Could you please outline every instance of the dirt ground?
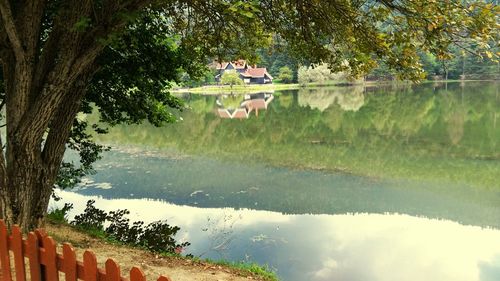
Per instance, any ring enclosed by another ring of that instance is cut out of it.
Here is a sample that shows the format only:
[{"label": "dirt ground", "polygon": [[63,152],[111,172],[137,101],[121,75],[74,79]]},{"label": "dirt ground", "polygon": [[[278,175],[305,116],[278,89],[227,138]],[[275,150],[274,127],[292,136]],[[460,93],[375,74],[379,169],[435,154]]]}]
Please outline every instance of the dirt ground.
[{"label": "dirt ground", "polygon": [[[265,280],[260,277],[253,275],[250,273],[222,266],[175,257],[162,257],[143,250],[124,246],[117,246],[79,232],[67,226],[47,224],[45,228],[48,233],[59,243],[68,242],[72,244],[76,251],[78,260],[82,260],[84,251],[88,249],[92,251],[96,254],[99,265],[102,269],[107,258],[112,258],[120,265],[123,276],[128,276],[127,272],[134,266],[136,266],[143,270],[146,275],[148,281],[156,280],[161,275],[168,276],[173,281],[231,281],[254,280]],[[62,249],[57,252],[61,253]]]}]

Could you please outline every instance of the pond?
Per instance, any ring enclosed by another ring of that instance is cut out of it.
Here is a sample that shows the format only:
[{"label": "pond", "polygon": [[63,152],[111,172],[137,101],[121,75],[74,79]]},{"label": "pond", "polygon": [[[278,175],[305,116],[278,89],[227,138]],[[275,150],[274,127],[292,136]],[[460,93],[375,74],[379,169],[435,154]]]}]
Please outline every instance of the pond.
[{"label": "pond", "polygon": [[476,280],[487,281],[500,279],[500,86],[494,82],[470,82],[466,83],[428,83],[420,85],[389,85],[381,87],[331,87],[242,95],[183,95],[190,109],[177,113],[180,121],[161,128],[144,125],[113,127],[108,135],[98,136],[98,141],[112,147],[96,165],[97,174],[87,178],[73,191],[58,191],[64,202],[75,203],[73,214],[82,212],[88,199],[95,199],[97,207],[108,210],[129,208],[132,220],[152,221],[163,219],[182,228],[178,238],[193,243],[185,252],[201,257],[253,262],[266,265],[275,270],[282,280]]}]

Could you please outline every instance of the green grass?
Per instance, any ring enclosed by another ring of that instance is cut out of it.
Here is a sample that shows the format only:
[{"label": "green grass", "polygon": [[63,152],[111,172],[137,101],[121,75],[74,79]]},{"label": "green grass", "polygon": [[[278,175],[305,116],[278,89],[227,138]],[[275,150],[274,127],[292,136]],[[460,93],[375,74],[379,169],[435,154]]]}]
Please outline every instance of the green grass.
[{"label": "green grass", "polygon": [[222,260],[217,260],[205,259],[201,261],[207,262],[212,264],[224,266],[239,270],[243,273],[246,272],[262,277],[265,281],[278,281],[279,279],[275,272],[267,266],[262,266],[258,264],[254,263],[240,262],[233,262]]},{"label": "green grass", "polygon": [[65,204],[62,208],[54,208],[49,210],[47,216],[47,220],[55,224],[69,224],[68,221],[67,215],[68,211],[73,207],[69,204]]},{"label": "green grass", "polygon": [[[295,90],[301,88],[314,88],[328,86],[355,85],[363,84],[364,85],[375,85],[398,84],[409,84],[413,83],[409,81],[383,81],[385,80],[377,81],[366,81],[358,82],[360,81],[337,80],[329,80],[320,83],[316,82],[303,85],[296,83],[285,84],[278,81],[272,84],[236,85],[232,87],[225,85],[210,85],[192,88],[176,89],[172,90],[173,93],[197,93],[208,94],[249,93],[253,93],[266,91]],[[424,80],[419,83],[443,83],[479,81],[491,81],[489,80],[453,80]]]},{"label": "green grass", "polygon": [[206,86],[193,88],[173,90],[174,93],[180,93],[184,92],[195,93],[211,94],[232,93],[250,93],[255,92],[270,91],[292,89],[298,89],[300,85],[296,84],[265,84],[261,85],[236,85],[232,87],[226,85],[222,86]]},{"label": "green grass", "polygon": [[236,85],[232,87],[225,85],[220,86],[216,85],[212,85],[192,88],[173,90],[174,93],[180,93],[184,92],[195,93],[212,94],[235,93],[247,93],[267,91],[294,90],[301,88],[314,88],[319,87],[341,85],[348,84],[352,84],[354,82],[333,80],[329,80],[321,83],[309,83],[305,85],[301,85],[297,83],[286,84],[280,83],[266,84],[240,85]]}]

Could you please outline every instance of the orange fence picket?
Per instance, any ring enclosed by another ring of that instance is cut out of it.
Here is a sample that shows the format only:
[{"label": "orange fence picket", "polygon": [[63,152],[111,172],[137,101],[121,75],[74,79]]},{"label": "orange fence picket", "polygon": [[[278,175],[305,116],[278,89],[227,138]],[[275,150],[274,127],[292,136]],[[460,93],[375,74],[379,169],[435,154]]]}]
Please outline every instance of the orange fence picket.
[{"label": "orange fence picket", "polygon": [[2,275],[2,281],[7,280],[12,280],[10,266],[9,250],[8,243],[8,231],[6,226],[4,222],[0,220],[0,263]]},{"label": "orange fence picket", "polygon": [[[59,281],[59,272],[64,273],[64,279],[67,281],[75,281],[79,280],[90,281],[146,281],[145,275],[140,268],[133,267],[130,272],[130,279],[126,279],[121,275],[119,266],[112,258],[106,261],[104,269],[98,268],[96,256],[92,251],[85,251],[83,258],[83,262],[78,261],[74,250],[70,244],[64,243],[62,247],[62,254],[57,254],[57,244],[45,231],[41,229],[28,233],[27,238],[23,239],[21,231],[19,227],[13,225],[10,236],[4,221],[0,219],[0,281],[13,281],[12,269],[14,269],[15,281],[26,281],[28,274],[31,281]],[[172,281],[168,277],[160,276],[156,281]],[[26,270],[25,258],[27,258],[29,263],[29,274]],[[13,258],[14,268],[12,268],[11,261]]]}]

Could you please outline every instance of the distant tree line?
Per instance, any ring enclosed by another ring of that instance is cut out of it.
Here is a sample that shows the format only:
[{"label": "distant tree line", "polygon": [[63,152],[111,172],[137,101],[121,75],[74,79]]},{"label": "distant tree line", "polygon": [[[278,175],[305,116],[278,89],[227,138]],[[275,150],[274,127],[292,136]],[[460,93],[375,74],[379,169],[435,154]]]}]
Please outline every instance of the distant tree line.
[{"label": "distant tree line", "polygon": [[[477,55],[470,51],[453,47],[453,57],[447,60],[440,60],[430,53],[419,52],[420,62],[428,80],[443,79],[463,79],[468,80],[493,79],[497,80],[500,79],[500,64],[489,57],[482,57]],[[366,76],[366,80],[391,80],[395,78],[395,72],[390,70],[388,66],[381,62],[378,67],[377,67]]]},{"label": "distant tree line", "polygon": [[[284,43],[276,42],[266,49],[261,49],[257,51],[260,58],[259,65],[267,67],[268,71],[275,79],[274,81],[280,83],[297,83],[304,85],[311,83],[319,84],[336,83],[342,83],[352,79],[345,73],[331,73],[326,64],[312,65],[305,61],[300,61],[293,56]],[[479,80],[483,79],[490,80],[494,79],[496,80],[500,79],[500,64],[487,56],[482,57],[475,54],[473,47],[468,50],[455,47],[452,50],[452,58],[445,60],[440,60],[434,55],[424,51],[419,52],[420,62],[425,73],[425,79],[431,80],[452,79]],[[390,69],[385,63],[380,61],[376,67],[363,78],[370,81],[385,80],[396,80],[396,75],[395,71]],[[216,71],[212,69],[207,69],[202,77],[198,79],[191,79],[188,74],[182,74],[181,81],[182,86],[189,87],[194,87],[211,84],[215,84],[215,79]]]}]

